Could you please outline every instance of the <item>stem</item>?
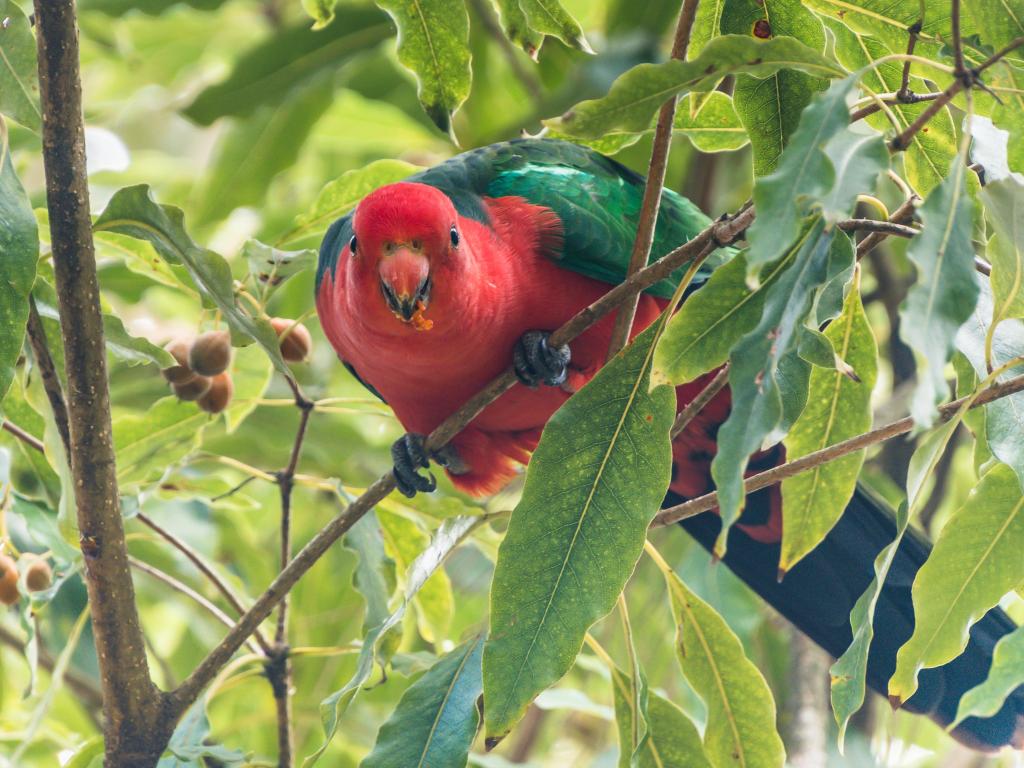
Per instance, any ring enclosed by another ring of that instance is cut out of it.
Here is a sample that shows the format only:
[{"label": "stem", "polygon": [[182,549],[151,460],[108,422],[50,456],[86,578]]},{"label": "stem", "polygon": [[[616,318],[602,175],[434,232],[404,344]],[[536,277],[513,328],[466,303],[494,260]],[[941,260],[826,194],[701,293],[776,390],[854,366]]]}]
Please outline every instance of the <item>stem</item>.
[{"label": "stem", "polygon": [[838,222],[838,227],[844,231],[865,231],[909,238],[919,234],[920,230],[891,221],[882,221],[871,219],[850,219]]},{"label": "stem", "polygon": [[712,380],[678,413],[670,434],[674,440],[703,409],[728,383],[729,364],[725,363],[719,370]]},{"label": "stem", "polygon": [[61,385],[49,348],[43,325],[34,298],[30,296],[29,305],[29,317],[27,327],[28,335],[36,365],[40,375],[69,464],[71,463],[69,423],[66,405]]},{"label": "stem", "polygon": [[[954,73],[956,77],[961,78],[968,76],[968,72],[965,66],[962,47],[960,15],[960,0],[951,0],[951,24],[953,37],[954,51]],[[967,85],[971,85],[968,81]]]},{"label": "stem", "polygon": [[69,443],[78,522],[85,565],[84,572],[104,696],[105,748],[107,765],[155,765],[173,727],[173,720],[166,718],[163,698],[151,679],[128,560],[116,475],[103,329],[90,216],[82,113],[78,36],[74,0],[35,0],[40,91],[43,117],[43,152],[52,249],[68,386]]},{"label": "stem", "polygon": [[39,439],[28,433],[10,421],[2,420],[0,423],[0,428],[8,432],[16,438],[32,448],[40,452],[45,452],[45,446]]},{"label": "stem", "polygon": [[[637,228],[626,276],[632,275],[646,265],[651,253],[671,142],[677,101],[674,95],[661,106],[656,126],[651,156]],[[625,346],[632,328],[639,299],[639,294],[626,300],[617,314],[611,336],[608,357],[612,357]],[[681,60],[685,58],[699,0],[683,0],[670,58]]]},{"label": "stem", "polygon": [[897,92],[897,99],[903,103],[909,103],[913,95],[910,90],[909,83],[910,69],[913,61],[908,57],[913,55],[917,40],[922,28],[922,20],[918,20],[915,24],[908,28],[908,36],[907,59],[904,64],[900,89]]},{"label": "stem", "polygon": [[[889,218],[890,223],[897,224],[912,220],[916,204],[920,200],[915,195],[905,200],[892,214]],[[888,233],[880,231],[874,231],[858,243],[856,254],[856,260],[858,261],[871,251],[886,238]]]},{"label": "stem", "polygon": [[[751,476],[745,480],[744,491],[747,494],[778,483],[785,479],[841,457],[911,431],[915,424],[911,416],[899,420]],[[993,384],[977,394],[958,399],[940,407],[938,423],[944,423],[955,416],[960,407],[975,397],[970,407],[974,408],[1015,393],[1024,390],[1024,374],[1000,383]],[[658,527],[672,524],[717,507],[718,503],[717,493],[713,492],[672,507],[664,509],[654,519],[650,527]]]}]

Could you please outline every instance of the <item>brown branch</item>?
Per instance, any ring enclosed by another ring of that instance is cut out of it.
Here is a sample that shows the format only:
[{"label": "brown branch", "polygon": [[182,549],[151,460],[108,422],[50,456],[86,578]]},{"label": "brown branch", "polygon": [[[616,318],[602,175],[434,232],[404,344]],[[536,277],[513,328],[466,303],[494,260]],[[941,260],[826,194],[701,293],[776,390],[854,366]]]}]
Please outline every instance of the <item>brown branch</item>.
[{"label": "brown branch", "polygon": [[45,447],[42,441],[30,434],[11,422],[4,420],[0,420],[0,428],[14,436],[16,438],[30,447],[40,452],[45,452]]},{"label": "brown branch", "polygon": [[964,85],[970,86],[970,76],[964,62],[961,35],[960,8],[960,0],[951,0],[951,23],[953,39],[954,53],[954,76],[958,78],[968,78]]},{"label": "brown branch", "polygon": [[34,298],[30,296],[27,331],[35,362],[43,384],[65,452],[69,466],[71,461],[69,420],[61,383],[50,352],[46,335]]},{"label": "brown branch", "polygon": [[[190,705],[252,632],[272,611],[274,607],[291,588],[343,534],[395,488],[395,476],[390,472],[379,478],[340,514],[328,523],[297,553],[223,639],[170,696],[178,717]],[[754,208],[748,204],[734,216],[719,219],[695,237],[655,263],[634,274],[576,315],[551,335],[554,345],[567,344],[617,307],[626,299],[663,279],[680,266],[699,255],[709,243],[724,246],[738,239],[754,219]],[[428,450],[442,447],[486,407],[518,381],[510,368],[493,380],[432,432],[426,442]]]},{"label": "brown branch", "polygon": [[729,364],[725,363],[715,376],[677,415],[670,434],[673,439],[681,433],[688,425],[703,409],[728,383]]},{"label": "brown branch", "polygon": [[871,219],[848,219],[839,222],[837,226],[844,231],[848,232],[855,231],[864,231],[909,238],[919,234],[920,230],[891,221],[882,221]]},{"label": "brown branch", "polygon": [[[189,545],[142,513],[137,513],[136,519],[149,528],[183,554],[218,591],[239,615],[245,614],[245,609],[240,598],[234,592],[219,576],[205,560]],[[254,633],[254,638],[264,653],[269,655],[272,650],[271,646],[258,628]]]},{"label": "brown branch", "polygon": [[[889,223],[900,224],[912,220],[919,198],[911,197],[899,206],[889,217]],[[856,257],[858,261],[871,251],[887,237],[887,233],[879,231],[874,231],[858,243]]]},{"label": "brown branch", "polygon": [[[626,274],[631,276],[646,265],[650,256],[660,205],[671,142],[677,101],[677,96],[673,95],[660,108],[654,136],[651,157],[634,241]],[[611,357],[625,346],[632,328],[639,299],[638,294],[629,298],[621,307],[615,319],[607,357]],[[674,38],[671,59],[685,60],[699,0],[683,0]]]},{"label": "brown branch", "polygon": [[866,117],[881,111],[882,108],[879,102],[888,103],[895,103],[907,105],[914,104],[937,99],[942,95],[943,91],[937,91],[918,94],[913,92],[909,92],[903,96],[898,93],[886,97],[880,96],[879,101],[875,101],[860,108],[851,113],[850,118],[851,123],[856,122]]},{"label": "brown branch", "polygon": [[[910,431],[914,425],[913,417],[906,417],[873,430],[748,477],[745,482],[743,491],[747,494],[778,483],[787,478]],[[650,527],[658,527],[672,524],[717,507],[718,501],[717,492],[712,492],[672,507],[664,509],[654,519]],[[989,386],[978,395],[971,408],[977,407],[1020,391],[1024,389],[1024,374]],[[943,423],[952,418],[963,404],[969,400],[969,395],[940,407],[938,423]]]},{"label": "brown branch", "polygon": [[82,111],[78,37],[74,0],[35,0],[39,78],[43,120],[43,153],[52,248],[68,387],[69,445],[86,585],[104,695],[106,762],[110,765],[155,764],[173,729],[173,721],[165,715],[164,699],[152,682],[131,579],[116,477],[103,330],[89,204]]},{"label": "brown branch", "polygon": [[909,80],[912,61],[910,57],[913,55],[920,32],[922,28],[922,20],[918,20],[915,24],[908,28],[908,35],[907,58],[904,62],[902,74],[901,85],[896,94],[897,100],[903,103],[909,103],[913,95],[909,87]]}]

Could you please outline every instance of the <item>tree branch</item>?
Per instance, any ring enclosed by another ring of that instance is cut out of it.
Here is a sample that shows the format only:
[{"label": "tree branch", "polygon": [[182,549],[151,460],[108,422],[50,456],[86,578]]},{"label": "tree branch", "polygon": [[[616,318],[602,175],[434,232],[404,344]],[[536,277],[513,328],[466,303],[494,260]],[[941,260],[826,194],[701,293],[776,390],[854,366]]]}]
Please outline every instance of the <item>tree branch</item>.
[{"label": "tree branch", "polygon": [[715,376],[677,415],[671,431],[671,436],[674,440],[703,409],[728,383],[729,362],[728,362],[719,369]]},{"label": "tree branch", "polygon": [[45,452],[45,446],[39,439],[30,434],[11,422],[6,420],[0,420],[0,428],[8,432],[16,438],[30,447],[40,452]]},{"label": "tree branch", "polygon": [[[748,477],[744,485],[744,493],[747,494],[778,483],[787,478],[910,431],[914,425],[913,417],[906,417],[873,430]],[[650,527],[659,527],[672,524],[717,507],[718,501],[717,492],[712,492],[661,511],[654,519]],[[971,408],[975,408],[993,401],[1024,390],[1024,374],[990,386],[978,395]],[[967,396],[939,407],[939,424],[948,421],[971,396]]]},{"label": "tree branch", "polygon": [[104,696],[106,762],[110,765],[156,764],[174,724],[164,717],[164,699],[151,679],[128,560],[116,477],[103,331],[89,205],[82,112],[78,38],[74,0],[35,0],[40,90],[43,121],[43,152],[52,248],[68,385],[69,444],[86,583]]},{"label": "tree branch", "polygon": [[[658,217],[673,129],[677,98],[674,94],[660,109],[654,135],[652,151],[636,233],[627,270],[627,276],[634,274],[648,262],[653,242],[656,222]],[[632,328],[639,298],[638,294],[629,298],[621,307],[616,317],[611,336],[608,357],[612,357],[625,346]],[[674,38],[671,59],[685,59],[699,0],[683,0]]]},{"label": "tree branch", "polygon": [[64,448],[69,466],[71,461],[70,436],[68,414],[61,384],[50,352],[44,328],[34,298],[30,296],[29,305],[29,316],[27,326],[28,336],[37,368],[39,372]]}]

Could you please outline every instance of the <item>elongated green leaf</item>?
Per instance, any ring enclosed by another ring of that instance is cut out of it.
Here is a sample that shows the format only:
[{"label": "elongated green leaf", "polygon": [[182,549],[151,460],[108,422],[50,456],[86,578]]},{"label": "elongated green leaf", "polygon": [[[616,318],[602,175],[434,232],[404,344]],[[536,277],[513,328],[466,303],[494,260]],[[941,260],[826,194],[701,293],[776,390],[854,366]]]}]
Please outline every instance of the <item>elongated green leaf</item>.
[{"label": "elongated green leaf", "polygon": [[927,426],[933,423],[937,413],[937,405],[948,397],[944,370],[954,351],[954,339],[959,328],[970,316],[977,301],[979,289],[974,266],[974,251],[971,244],[972,222],[972,205],[966,189],[964,164],[957,163],[949,178],[929,194],[919,211],[922,222],[921,232],[910,241],[906,254],[917,268],[917,280],[911,287],[900,310],[900,337],[914,350],[918,360],[919,379],[910,410],[917,424]]},{"label": "elongated green leaf", "polygon": [[311,768],[319,759],[337,731],[339,720],[372,672],[379,642],[400,623],[410,602],[450,553],[463,542],[472,531],[487,521],[485,516],[468,517],[463,516],[446,519],[435,533],[430,544],[413,563],[406,572],[406,583],[402,602],[376,626],[370,628],[363,640],[363,645],[357,660],[356,669],[347,683],[320,703],[320,713],[325,735],[324,743],[303,761],[303,768]]},{"label": "elongated green leaf", "polygon": [[385,159],[372,162],[362,168],[345,172],[337,179],[328,183],[320,192],[311,211],[298,217],[292,230],[281,238],[281,242],[288,243],[314,234],[320,235],[329,224],[352,209],[365,196],[381,186],[402,180],[419,170],[419,166],[396,160]]},{"label": "elongated green leaf", "polygon": [[728,530],[738,517],[744,505],[743,475],[749,458],[771,434],[773,440],[781,437],[803,407],[810,367],[798,357],[799,329],[813,308],[814,296],[832,277],[829,271],[842,261],[833,257],[833,252],[840,251],[852,261],[852,248],[847,237],[817,218],[793,248],[796,252],[793,262],[766,293],[763,313],[757,326],[739,341],[730,354],[729,384],[732,395],[731,413],[718,432],[718,451],[712,463],[712,474],[718,490],[723,527],[715,546],[716,554],[725,554]]},{"label": "elongated green leaf", "polygon": [[172,464],[199,446],[205,426],[210,423],[210,416],[196,407],[194,403],[181,402],[170,396],[159,400],[143,413],[127,413],[113,419],[113,439],[118,458],[118,481],[122,491],[158,476]]},{"label": "elongated green leaf", "polygon": [[674,123],[674,132],[684,134],[696,148],[704,152],[719,152],[736,150],[746,145],[749,141],[749,136],[738,116],[731,97],[718,91],[713,91],[700,101],[697,111],[693,114],[681,104],[677,111]]},{"label": "elongated green leaf", "polygon": [[[886,0],[806,0],[809,6],[818,10],[825,16],[840,20],[855,32],[877,36],[895,49],[905,50],[908,28],[920,20],[924,21],[918,49],[926,53],[938,50],[938,45],[934,41],[940,37],[948,38],[951,32],[949,3],[945,0],[920,0],[914,3],[894,3]],[[974,27],[966,13],[962,19],[962,32],[970,35]]]},{"label": "elongated green leaf", "polygon": [[353,574],[353,585],[364,598],[366,605],[363,624],[364,634],[383,623],[389,615],[389,602],[396,588],[395,562],[385,553],[383,536],[375,514],[371,512],[356,523],[344,537],[343,544],[358,555],[358,562]]},{"label": "elongated green leaf", "polygon": [[826,144],[848,126],[849,120],[846,99],[856,81],[851,77],[837,82],[809,105],[800,118],[799,127],[792,137],[789,151],[783,154],[774,172],[756,180],[753,197],[758,216],[747,232],[750,246],[747,256],[748,274],[755,275],[764,265],[781,257],[788,250],[800,232],[800,221],[813,203],[821,199],[832,189],[836,179],[834,166],[824,150]]},{"label": "elongated green leaf", "polygon": [[898,507],[896,515],[896,534],[892,542],[879,552],[874,561],[874,578],[857,601],[850,615],[853,638],[846,651],[831,667],[831,698],[833,711],[839,728],[839,750],[843,750],[846,729],[850,719],[863,705],[869,649],[874,635],[873,625],[875,608],[900,543],[910,520],[928,499],[922,491],[967,410],[965,406],[949,421],[937,427],[923,438],[912,456],[908,470],[907,499]]},{"label": "elongated green leaf", "polygon": [[[736,110],[750,137],[755,176],[761,176],[773,171],[791,134],[797,129],[801,113],[815,93],[827,85],[827,81],[802,72],[782,70],[760,80],[747,76],[737,77],[733,94]],[[789,36],[817,51],[824,49],[825,39],[821,22],[797,0],[726,0],[721,23],[723,33],[747,34],[752,39],[766,39]]]},{"label": "elongated green leaf", "polygon": [[536,59],[544,36],[539,32],[531,27],[523,10],[518,0],[496,0],[497,6],[502,27],[508,39],[517,45],[532,58]]},{"label": "elongated green leaf", "polygon": [[1024,69],[1005,60],[992,69],[987,79],[987,84],[1004,89],[999,91],[1002,104],[997,103],[992,109],[991,119],[1000,128],[1008,131],[1007,144],[1007,163],[1010,169],[1017,172],[1024,172]]},{"label": "elongated green leaf", "polygon": [[[787,459],[792,460],[867,431],[871,425],[870,399],[877,372],[877,347],[861,303],[857,284],[851,289],[841,316],[830,324],[825,334],[840,358],[853,369],[859,380],[854,380],[840,370],[815,367],[811,372],[807,405],[793,426],[785,442]],[[854,490],[864,456],[864,452],[857,452],[783,481],[783,535],[779,564],[780,576],[817,546],[841,516]]]},{"label": "elongated green leaf", "polygon": [[94,225],[94,230],[115,232],[148,241],[162,257],[172,264],[183,264],[200,292],[217,306],[232,329],[259,343],[277,369],[288,376],[290,372],[280,355],[277,335],[266,318],[253,316],[247,307],[236,301],[230,267],[221,255],[197,245],[185,230],[183,212],[177,207],[157,204],[152,198],[147,184],[124,188],[115,193]]},{"label": "elongated green leaf", "polygon": [[559,0],[519,0],[520,7],[530,27],[540,33],[551,35],[560,39],[567,45],[574,47],[589,53],[593,52],[579,24],[563,6]]},{"label": "elongated green leaf", "polygon": [[243,244],[242,253],[249,266],[250,273],[263,287],[263,295],[267,296],[289,278],[316,265],[317,253],[314,249],[304,249],[292,251],[278,249],[254,239],[249,239]]},{"label": "elongated green leaf", "polygon": [[[440,643],[447,637],[454,610],[454,601],[449,578],[443,569],[438,569],[425,583],[413,600],[416,611],[418,628],[424,639],[432,643]],[[400,583],[404,579],[404,575],[415,559],[429,545],[430,535],[410,517],[386,511],[379,507],[378,518],[384,538],[385,550],[395,562]]]},{"label": "elongated green leaf", "polygon": [[741,766],[745,768],[783,766],[785,758],[784,748],[776,728],[776,708],[771,692],[759,670],[747,657],[739,640],[719,614],[709,605],[696,596],[663,561],[656,560],[665,577],[676,627],[676,647],[678,661],[687,680],[706,705],[708,717],[703,739],[707,758],[712,766]]},{"label": "elongated green leaf", "polygon": [[995,228],[995,234],[989,242],[986,252],[992,265],[990,282],[995,301],[993,325],[1008,317],[1024,318],[1024,182],[1011,176],[991,182],[981,192],[982,200]]},{"label": "elongated green leaf", "polygon": [[406,690],[393,713],[380,729],[373,752],[360,764],[361,768],[392,768],[398,766],[463,766],[479,724],[477,700],[482,690],[481,661],[484,637],[479,636],[460,646],[442,658]]},{"label": "elongated green leaf", "polygon": [[463,0],[376,0],[377,4],[390,14],[398,28],[398,57],[400,62],[417,76],[419,101],[427,114],[439,129],[446,133],[452,133],[451,118],[469,95],[471,80],[468,13]]},{"label": "elongated green leaf", "polygon": [[0,402],[6,394],[13,380],[16,363],[21,351],[29,309],[28,301],[35,279],[39,248],[37,225],[30,203],[14,171],[8,146],[6,126],[0,117],[0,272],[4,276],[0,280]]},{"label": "elongated green leaf", "polygon": [[912,590],[915,618],[913,636],[898,650],[895,673],[889,681],[889,695],[900,701],[907,701],[917,689],[917,679],[920,669],[941,666],[959,655],[967,645],[969,628],[1007,593],[1024,584],[1024,568],[1020,561],[1024,546],[1024,495],[1016,475],[1005,464],[996,464],[985,476],[943,528],[931,554],[916,576]]},{"label": "elongated green leaf", "polygon": [[655,328],[650,329],[611,361],[549,420],[530,465],[522,498],[515,509],[499,553],[491,589],[491,629],[483,660],[486,734],[489,744],[497,743],[519,719],[529,703],[539,692],[558,680],[573,665],[588,627],[611,610],[641,554],[648,524],[658,509],[668,485],[671,462],[669,431],[674,415],[674,390],[662,386],[649,393],[648,374]]},{"label": "elongated green leaf", "polygon": [[844,72],[839,66],[818,52],[791,38],[779,38],[763,42],[753,41],[746,35],[726,35],[712,40],[696,58],[685,62],[674,60],[659,64],[642,64],[628,71],[617,79],[606,97],[579,103],[557,120],[547,121],[549,126],[565,134],[585,138],[596,138],[617,129],[639,132],[647,128],[656,110],[671,96],[712,90],[723,77],[730,74],[744,73],[763,78],[785,67],[828,77],[842,76]]},{"label": "elongated green leaf", "polygon": [[722,34],[721,23],[724,10],[727,0],[702,0],[698,5],[691,33],[688,54],[689,58],[693,58],[699,55],[708,42]]},{"label": "elongated green leaf", "polygon": [[984,682],[966,692],[960,700],[956,716],[950,727],[951,729],[970,716],[986,717],[996,714],[1009,694],[1024,683],[1024,625],[1000,639],[994,648],[992,665]]},{"label": "elongated green leaf", "polygon": [[221,116],[247,116],[264,104],[278,105],[292,89],[324,73],[333,73],[353,56],[388,38],[392,32],[392,26],[384,15],[372,8],[346,4],[339,11],[335,20],[324,29],[317,31],[309,28],[308,22],[275,33],[256,45],[239,59],[227,79],[202,91],[184,112],[191,120],[207,126]]},{"label": "elongated green leaf", "polygon": [[758,287],[751,290],[746,281],[747,270],[746,255],[742,253],[712,273],[708,282],[686,300],[682,307],[670,320],[656,348],[651,380],[679,385],[690,381],[724,363],[735,343],[756,326],[763,310],[765,295],[792,262],[795,253],[767,267],[761,275]]},{"label": "elongated green leaf", "polygon": [[682,710],[670,701],[653,691],[648,691],[646,707],[647,737],[640,751],[635,757],[630,754],[632,747],[631,737],[637,713],[631,702],[629,677],[618,669],[611,669],[616,720],[620,747],[619,768],[683,768],[709,768],[711,764],[706,757],[700,735],[693,723]]},{"label": "elongated green leaf", "polygon": [[0,19],[4,22],[0,30],[0,115],[5,115],[38,134],[41,129],[35,39],[29,22],[19,6],[12,0],[0,0]]},{"label": "elongated green leaf", "polygon": [[221,218],[237,207],[262,203],[272,179],[295,163],[306,138],[332,102],[334,72],[325,72],[293,89],[278,103],[261,107],[234,125],[231,129],[223,134],[205,184],[199,195],[198,221],[205,222]]}]

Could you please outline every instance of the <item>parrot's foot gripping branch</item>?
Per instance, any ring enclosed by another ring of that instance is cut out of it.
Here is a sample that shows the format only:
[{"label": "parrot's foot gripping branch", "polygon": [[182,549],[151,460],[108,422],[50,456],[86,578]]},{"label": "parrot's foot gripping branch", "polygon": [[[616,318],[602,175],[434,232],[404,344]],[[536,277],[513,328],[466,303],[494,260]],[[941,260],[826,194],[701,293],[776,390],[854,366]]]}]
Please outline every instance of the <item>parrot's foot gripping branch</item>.
[{"label": "parrot's foot gripping branch", "polygon": [[524,334],[516,344],[513,355],[514,372],[519,381],[528,387],[535,388],[541,383],[551,386],[559,386],[566,381],[571,354],[568,345],[553,348],[549,343],[550,333],[543,331],[531,331]]},{"label": "parrot's foot gripping branch", "polygon": [[418,470],[428,468],[430,458],[425,446],[425,435],[413,433],[406,433],[391,446],[391,454],[394,465],[393,469],[397,488],[407,498],[413,498],[417,492],[430,492],[436,489],[436,480],[429,472],[425,478]]}]

